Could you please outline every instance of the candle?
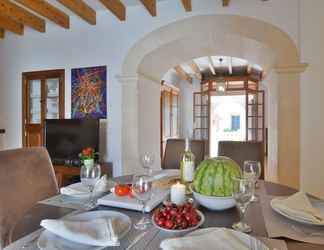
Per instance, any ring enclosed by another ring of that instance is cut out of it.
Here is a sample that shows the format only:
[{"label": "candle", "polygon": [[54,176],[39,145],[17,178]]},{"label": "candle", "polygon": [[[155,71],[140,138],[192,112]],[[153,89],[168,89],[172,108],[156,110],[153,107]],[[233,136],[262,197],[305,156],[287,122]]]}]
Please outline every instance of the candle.
[{"label": "candle", "polygon": [[171,186],[171,202],[177,204],[177,205],[181,205],[181,204],[185,203],[185,198],[186,189],[185,185],[182,184],[178,182],[177,183]]}]

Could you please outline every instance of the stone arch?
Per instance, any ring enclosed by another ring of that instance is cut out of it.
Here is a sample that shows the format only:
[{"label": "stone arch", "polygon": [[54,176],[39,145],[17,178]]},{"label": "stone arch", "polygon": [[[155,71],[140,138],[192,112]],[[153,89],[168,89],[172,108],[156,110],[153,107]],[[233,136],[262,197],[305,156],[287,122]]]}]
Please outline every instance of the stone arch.
[{"label": "stone arch", "polygon": [[[139,156],[142,146],[159,152],[159,139],[155,136],[159,134],[160,126],[159,119],[156,115],[159,110],[159,103],[153,103],[153,96],[159,94],[159,82],[167,70],[179,64],[201,56],[222,55],[244,58],[263,67],[268,72],[275,72],[275,78],[278,93],[276,97],[276,108],[275,129],[273,133],[274,140],[277,145],[277,169],[280,182],[295,187],[299,186],[299,98],[300,73],[304,71],[307,65],[300,63],[298,50],[296,45],[289,35],[276,26],[254,18],[234,15],[202,15],[188,18],[171,23],[148,34],[137,42],[130,50],[123,62],[121,75],[119,79],[123,86],[122,142],[123,146],[122,152],[123,169],[121,173],[125,174],[140,171],[140,167],[134,169],[134,162],[139,162]],[[144,100],[145,96],[139,91],[144,84],[150,91],[148,100]],[[152,117],[149,126],[144,118]],[[149,140],[142,140],[145,136]],[[160,157],[158,152],[155,157]],[[161,162],[157,161],[157,167]]]}]

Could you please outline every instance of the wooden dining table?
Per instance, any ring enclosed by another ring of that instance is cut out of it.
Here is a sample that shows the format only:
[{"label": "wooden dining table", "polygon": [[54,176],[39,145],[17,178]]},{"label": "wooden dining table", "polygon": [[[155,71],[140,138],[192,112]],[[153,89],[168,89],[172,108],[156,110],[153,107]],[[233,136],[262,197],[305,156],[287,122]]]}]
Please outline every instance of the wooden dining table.
[{"label": "wooden dining table", "polygon": [[[40,228],[40,222],[42,219],[49,218],[53,219],[60,218],[72,212],[72,209],[62,208],[40,204],[38,204],[25,215],[15,228],[13,234],[13,241],[17,240],[31,233]],[[233,223],[239,220],[239,216],[238,211],[234,208],[217,212],[208,210],[199,206],[199,210],[203,212],[205,216],[204,228],[209,227],[223,227],[230,228]],[[174,237],[174,234],[167,233],[156,228],[153,227],[142,236],[142,238],[130,249],[135,250],[143,250],[141,249],[155,250],[160,249],[159,246],[162,240],[167,238]],[[253,230],[251,235],[258,237],[267,237],[267,233],[260,203],[255,202],[250,205],[246,215],[247,222],[251,225]],[[268,195],[280,196],[291,195],[297,191],[285,186],[267,182],[263,182]],[[279,239],[285,240],[289,250],[324,250],[324,245],[319,245],[304,243],[282,238]],[[131,230],[131,233],[121,240],[121,247],[109,247],[106,249],[126,249],[139,235],[143,234],[141,231]],[[141,213],[139,212],[103,206],[99,206],[94,210],[115,210],[126,214],[132,219],[133,223],[141,217]]]}]

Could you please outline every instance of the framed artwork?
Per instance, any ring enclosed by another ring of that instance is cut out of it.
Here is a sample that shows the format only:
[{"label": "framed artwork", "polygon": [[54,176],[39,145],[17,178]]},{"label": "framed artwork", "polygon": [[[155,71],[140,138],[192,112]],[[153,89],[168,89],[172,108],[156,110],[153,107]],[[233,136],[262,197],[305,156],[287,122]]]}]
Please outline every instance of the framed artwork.
[{"label": "framed artwork", "polygon": [[97,66],[99,67],[76,68],[71,70],[71,116],[73,119],[92,118],[104,119],[107,118],[107,76],[107,66]]}]

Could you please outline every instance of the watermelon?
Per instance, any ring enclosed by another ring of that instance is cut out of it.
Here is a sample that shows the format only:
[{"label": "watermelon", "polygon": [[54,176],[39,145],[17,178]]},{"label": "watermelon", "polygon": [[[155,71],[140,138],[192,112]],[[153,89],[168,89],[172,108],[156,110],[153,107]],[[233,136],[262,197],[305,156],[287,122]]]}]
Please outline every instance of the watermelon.
[{"label": "watermelon", "polygon": [[211,158],[203,161],[199,165],[195,173],[193,184],[194,191],[201,194],[209,196],[227,197],[232,195],[232,177],[241,177],[241,170],[238,164],[229,158],[221,156],[222,157]]}]

